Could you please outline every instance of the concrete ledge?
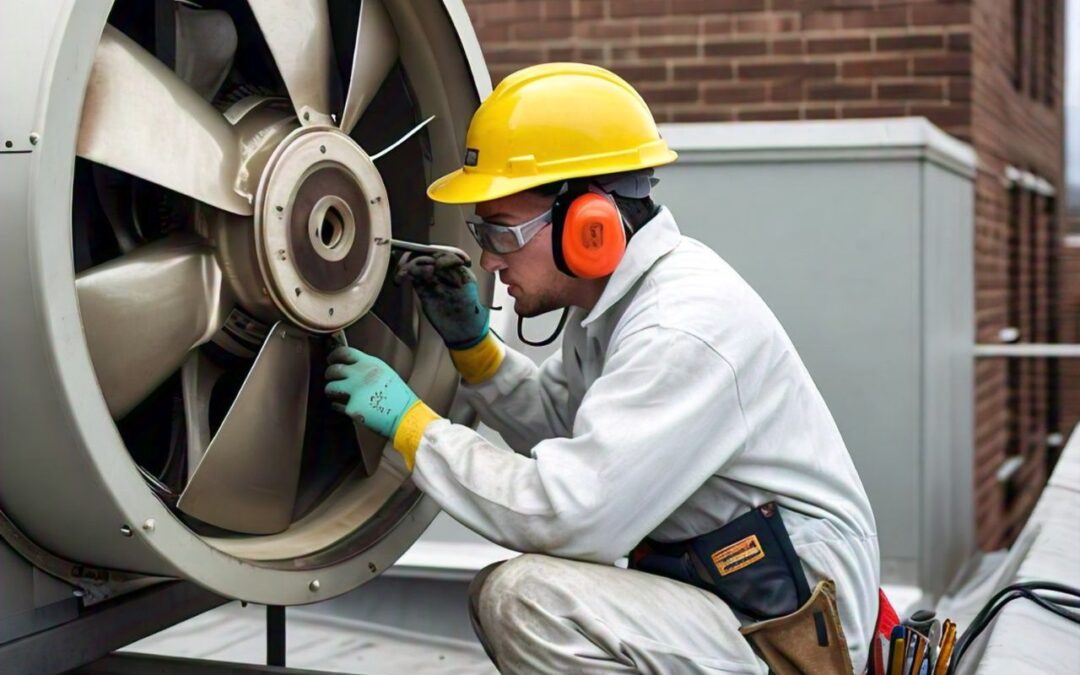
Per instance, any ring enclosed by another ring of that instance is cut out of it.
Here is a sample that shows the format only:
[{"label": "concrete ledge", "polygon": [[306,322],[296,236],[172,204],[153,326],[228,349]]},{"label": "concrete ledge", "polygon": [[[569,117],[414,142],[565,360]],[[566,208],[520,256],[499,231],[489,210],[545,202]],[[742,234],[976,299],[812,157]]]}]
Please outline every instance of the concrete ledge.
[{"label": "concrete ledge", "polygon": [[[1080,426],[1073,433],[1046,488],[1024,530],[1036,530],[1035,538],[1012,581],[1052,581],[1080,588]],[[1010,674],[1020,672],[1061,673],[1074,672],[1080,661],[1080,626],[1055,615],[1024,600],[1016,600],[1003,608],[989,632],[976,672],[983,674]],[[973,672],[969,667],[962,672]]]}]

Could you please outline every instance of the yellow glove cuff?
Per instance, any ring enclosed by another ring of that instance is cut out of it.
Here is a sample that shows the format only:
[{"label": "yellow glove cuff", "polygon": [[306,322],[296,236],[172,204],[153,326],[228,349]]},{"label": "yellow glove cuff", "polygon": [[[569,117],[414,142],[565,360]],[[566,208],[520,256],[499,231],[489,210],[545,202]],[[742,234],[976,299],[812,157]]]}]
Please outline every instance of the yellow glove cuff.
[{"label": "yellow glove cuff", "polygon": [[404,457],[407,468],[412,472],[415,462],[415,456],[425,430],[430,423],[442,418],[422,401],[416,400],[405,413],[399,423],[392,440],[393,447]]},{"label": "yellow glove cuff", "polygon": [[485,381],[494,375],[503,361],[505,354],[505,349],[501,342],[489,331],[483,340],[475,346],[466,349],[458,350],[450,349],[450,356],[457,369],[467,383],[472,384],[477,384]]}]

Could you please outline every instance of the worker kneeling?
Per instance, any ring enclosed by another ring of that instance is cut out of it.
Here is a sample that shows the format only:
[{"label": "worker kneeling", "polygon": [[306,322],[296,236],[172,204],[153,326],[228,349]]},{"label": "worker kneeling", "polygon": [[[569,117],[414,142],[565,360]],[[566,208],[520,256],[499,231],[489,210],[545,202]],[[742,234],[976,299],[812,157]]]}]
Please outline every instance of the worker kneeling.
[{"label": "worker kneeling", "polygon": [[[397,275],[412,282],[428,321],[440,332],[462,377],[466,400],[516,453],[495,447],[470,428],[445,421],[424,404],[384,362],[354,349],[340,348],[331,355],[326,391],[340,410],[394,441],[420,488],[458,521],[498,544],[528,554],[481,571],[473,585],[471,603],[475,628],[496,665],[504,672],[767,672],[764,657],[776,672],[851,672],[852,662],[862,671],[878,612],[879,553],[874,520],[864,489],[829,411],[782,327],[759,296],[714,251],[680,234],[672,213],[651,200],[652,168],[674,160],[641,97],[624,81],[600,67],[550,63],[525,69],[507,77],[478,109],[469,127],[464,167],[433,182],[427,193],[437,202],[477,205],[468,226],[483,250],[481,266],[504,281],[521,317],[570,308],[561,349],[539,366],[506,346],[489,329],[489,315],[466,263],[450,252],[404,259]],[[714,228],[735,227],[717,204]],[[629,556],[629,570],[613,564]]]}]

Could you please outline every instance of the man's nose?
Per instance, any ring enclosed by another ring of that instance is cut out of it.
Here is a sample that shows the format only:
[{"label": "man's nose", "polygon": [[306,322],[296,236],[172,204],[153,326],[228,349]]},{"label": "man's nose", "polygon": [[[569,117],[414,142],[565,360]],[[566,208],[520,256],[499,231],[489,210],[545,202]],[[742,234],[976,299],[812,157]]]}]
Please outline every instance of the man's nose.
[{"label": "man's nose", "polygon": [[481,267],[486,271],[493,274],[506,267],[505,263],[499,255],[486,250],[484,250],[481,255],[480,262]]}]

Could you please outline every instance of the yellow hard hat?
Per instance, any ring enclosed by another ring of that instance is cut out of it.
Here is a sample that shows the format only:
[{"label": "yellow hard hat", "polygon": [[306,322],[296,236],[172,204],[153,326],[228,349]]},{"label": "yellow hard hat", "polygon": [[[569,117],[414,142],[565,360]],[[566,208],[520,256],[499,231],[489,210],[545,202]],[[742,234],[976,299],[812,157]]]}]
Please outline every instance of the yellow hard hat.
[{"label": "yellow hard hat", "polygon": [[677,156],[660,136],[652,116],[644,100],[626,81],[604,68],[577,63],[551,63],[528,67],[507,76],[478,108],[471,121],[467,135],[464,167],[433,181],[426,194],[437,202],[456,204],[487,201],[549,183],[572,178],[616,173],[658,166],[672,162]]}]

